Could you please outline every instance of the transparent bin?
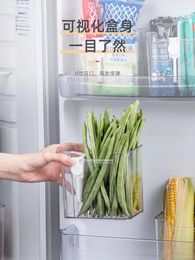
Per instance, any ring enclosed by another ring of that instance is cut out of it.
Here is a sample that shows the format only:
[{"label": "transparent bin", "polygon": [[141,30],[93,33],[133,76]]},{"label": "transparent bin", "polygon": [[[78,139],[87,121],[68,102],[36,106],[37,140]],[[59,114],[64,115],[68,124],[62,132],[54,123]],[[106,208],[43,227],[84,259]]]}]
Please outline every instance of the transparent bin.
[{"label": "transparent bin", "polygon": [[133,76],[135,77],[127,76],[107,76],[103,77],[97,76],[77,76],[68,74],[64,74],[59,76],[59,89],[61,97],[70,98],[80,98],[101,97],[99,98],[108,97],[138,97],[142,96],[145,97],[149,96],[149,78],[146,76]]},{"label": "transparent bin", "polygon": [[126,76],[106,76],[106,82],[99,77],[93,76],[77,76],[70,74],[64,74],[59,76],[59,92],[62,97],[69,99],[89,99],[93,98],[98,99],[109,98],[122,98],[120,99],[129,98],[153,98],[164,98],[162,97],[171,98],[176,98],[195,97],[195,76],[177,76],[178,83],[174,83],[173,80],[174,80],[173,76],[159,76],[153,75],[149,76],[132,76],[134,77]]},{"label": "transparent bin", "polygon": [[100,260],[98,259],[105,260],[170,260],[195,260],[195,255],[193,250],[194,248],[194,243],[173,241],[167,241],[151,239],[135,239],[127,237],[118,237],[89,235],[85,235],[81,234],[78,228],[74,224],[61,231],[61,260]]},{"label": "transparent bin", "polygon": [[[115,154],[112,160],[88,160],[74,152],[66,153],[72,157],[78,156],[79,163],[76,164],[71,168],[66,167],[64,174],[63,188],[64,204],[64,216],[70,218],[82,217],[83,218],[107,218],[126,219],[131,218],[143,211],[142,167],[141,154],[142,147],[141,146],[125,154]],[[121,162],[117,168],[119,157]]]},{"label": "transparent bin", "polygon": [[127,238],[99,236],[83,235],[79,234],[79,231],[77,227],[73,225],[64,230],[61,230],[61,260],[100,260],[98,259],[105,260],[154,260],[159,259],[157,255],[156,244],[156,240],[139,240]]},{"label": "transparent bin", "polygon": [[[95,97],[97,98],[110,97],[108,98],[117,97],[125,98],[130,97],[141,97],[145,98],[150,97],[195,97],[195,59],[194,48],[195,42],[194,37],[184,38],[176,36],[161,38],[157,32],[138,31],[136,33],[137,41],[134,45],[133,53],[123,53],[89,54],[81,55],[80,60],[83,62],[82,69],[76,69],[74,74],[63,74],[59,75],[59,89],[61,97],[72,98],[86,98]],[[112,60],[116,61],[115,65]],[[117,60],[123,60],[120,62]]]},{"label": "transparent bin", "polygon": [[5,209],[4,205],[1,205],[0,203],[0,260],[3,260],[4,258],[4,207]]},{"label": "transparent bin", "polygon": [[[172,232],[173,230],[168,229],[168,227],[164,219],[164,215],[162,211],[161,213],[156,216],[155,219],[156,239],[156,240],[161,241],[163,242],[159,243],[158,244],[158,251],[161,252],[161,253],[164,258],[161,259],[186,260],[194,260],[195,258],[195,243],[187,239],[185,235],[185,239],[179,241],[177,240],[172,240],[174,241],[168,240],[164,240],[164,234],[165,236],[168,232]],[[180,227],[182,228],[178,228],[174,229],[174,232],[179,232],[184,235],[192,231],[194,234],[194,228]]]}]

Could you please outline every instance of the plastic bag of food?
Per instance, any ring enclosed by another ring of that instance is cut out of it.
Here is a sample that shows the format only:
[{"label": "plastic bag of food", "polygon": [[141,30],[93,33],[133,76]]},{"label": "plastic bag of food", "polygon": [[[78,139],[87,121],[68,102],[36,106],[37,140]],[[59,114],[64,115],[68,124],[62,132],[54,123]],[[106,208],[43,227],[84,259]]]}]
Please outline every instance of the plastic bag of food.
[{"label": "plastic bag of food", "polygon": [[125,26],[127,30],[128,28],[128,21],[129,23],[129,27],[131,27],[131,33],[126,32],[128,33],[120,34],[110,34],[105,36],[106,39],[113,40],[113,41],[120,38],[121,39],[125,40],[126,43],[130,44],[134,44],[136,41],[136,25],[139,15],[139,14],[144,2],[143,0],[136,0],[138,1],[130,0],[123,1],[121,0],[100,0],[100,3],[102,7],[102,18],[104,22],[104,24],[108,25],[109,21],[114,20],[117,24],[117,31],[120,32],[124,31],[125,33]]},{"label": "plastic bag of food", "polygon": [[[82,0],[83,15],[83,19],[88,21],[89,25],[90,32],[93,32],[92,24],[95,22],[96,22],[101,20],[101,16],[100,7],[98,0]],[[86,38],[88,39],[96,37],[100,37],[102,35],[95,33],[91,33],[93,34],[86,34]]]}]

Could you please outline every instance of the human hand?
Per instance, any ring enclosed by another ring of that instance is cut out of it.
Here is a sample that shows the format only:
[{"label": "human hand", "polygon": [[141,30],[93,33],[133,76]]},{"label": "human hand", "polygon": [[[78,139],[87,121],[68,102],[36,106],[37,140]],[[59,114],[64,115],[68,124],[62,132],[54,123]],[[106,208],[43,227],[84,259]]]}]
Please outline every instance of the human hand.
[{"label": "human hand", "polygon": [[64,166],[71,166],[74,164],[74,160],[61,152],[66,151],[74,151],[83,152],[83,148],[82,144],[76,144],[70,143],[68,144],[57,144],[49,146],[41,151],[36,153],[30,154],[19,155],[20,159],[19,160],[19,181],[24,182],[34,182],[51,181],[61,185],[62,182],[62,173]]}]

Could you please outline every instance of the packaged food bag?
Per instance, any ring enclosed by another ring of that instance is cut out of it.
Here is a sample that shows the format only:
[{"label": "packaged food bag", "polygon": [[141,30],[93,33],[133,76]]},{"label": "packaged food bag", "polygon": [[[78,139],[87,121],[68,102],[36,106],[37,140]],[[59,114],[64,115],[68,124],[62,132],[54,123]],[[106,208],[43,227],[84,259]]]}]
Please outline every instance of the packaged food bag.
[{"label": "packaged food bag", "polygon": [[102,18],[105,24],[112,19],[118,23],[118,32],[122,31],[121,30],[121,26],[124,21],[127,20],[131,21],[132,26],[132,30],[131,30],[133,34],[128,33],[122,34],[114,34],[106,35],[105,38],[113,41],[120,38],[121,39],[125,40],[126,43],[130,44],[134,44],[136,41],[136,25],[139,15],[139,14],[144,2],[143,0],[136,0],[138,1],[132,0],[125,0],[127,1],[119,0],[100,0],[100,3],[102,7]]},{"label": "packaged food bag", "polygon": [[[91,23],[92,25],[94,21],[101,20],[101,16],[100,7],[98,0],[82,0],[83,15],[83,19],[88,21],[89,23],[89,28],[91,32],[92,30]],[[91,33],[93,34],[88,34],[87,33],[86,38],[89,39],[96,37],[100,37],[102,35],[95,33]]]}]

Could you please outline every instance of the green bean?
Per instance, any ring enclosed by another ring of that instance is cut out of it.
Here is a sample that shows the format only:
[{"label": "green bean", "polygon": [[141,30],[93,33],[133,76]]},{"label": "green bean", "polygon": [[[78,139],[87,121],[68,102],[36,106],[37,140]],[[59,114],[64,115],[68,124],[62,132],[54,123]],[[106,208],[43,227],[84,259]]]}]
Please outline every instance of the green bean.
[{"label": "green bean", "polygon": [[128,128],[133,129],[134,126],[136,122],[138,111],[138,107],[139,109],[140,102],[137,100],[138,101],[134,102],[132,112],[131,110],[131,115],[129,123]]},{"label": "green bean", "polygon": [[104,126],[103,133],[105,134],[110,125],[110,113],[108,108],[106,108],[104,112],[104,118],[103,116],[104,120]]},{"label": "green bean", "polygon": [[113,135],[113,125],[117,123],[113,121],[110,125],[105,134],[100,147],[100,149],[101,151],[108,137]]},{"label": "green bean", "polygon": [[105,188],[104,182],[102,182],[101,186],[100,190],[101,188],[101,193],[104,200],[105,204],[109,211],[110,209],[110,201]]},{"label": "green bean", "polygon": [[126,131],[127,131],[127,127],[132,115],[134,106],[132,105],[131,104],[127,110],[126,115],[124,119],[124,126],[123,126]]},{"label": "green bean", "polygon": [[[95,170],[93,166],[93,171],[91,175],[88,178],[86,182],[85,186],[83,190],[83,197],[82,195],[83,204],[86,200],[86,199],[91,191],[92,188],[95,183],[96,179],[100,169],[102,162],[96,162],[96,165]],[[108,148],[110,144],[111,138],[109,137],[106,141],[103,147],[99,157],[100,160],[103,160],[106,156],[108,149]],[[88,162],[88,166],[90,166],[90,162]]]},{"label": "green bean", "polygon": [[131,150],[135,148],[137,141],[138,130],[139,128],[140,122],[138,119],[133,130],[130,136],[129,141],[129,146],[128,150]]},{"label": "green bean", "polygon": [[[93,161],[91,161],[92,158],[92,156],[91,156],[87,142],[87,127],[85,123],[83,125],[82,135],[83,140],[83,144],[85,155],[88,161],[89,159],[91,162],[92,163],[88,163],[89,170],[91,174],[89,174],[89,171],[87,176],[85,176],[84,181],[84,188],[87,185],[88,179],[92,178],[90,177],[93,173],[95,168],[94,169],[94,165]],[[83,189],[82,198],[83,200],[85,197],[85,192]]]},{"label": "green bean", "polygon": [[140,123],[138,129],[137,139],[136,142],[135,147],[138,147],[140,137],[144,124],[144,116],[142,111],[139,113],[141,113],[140,116]]},{"label": "green bean", "polygon": [[124,144],[127,140],[127,135],[126,138],[124,138],[123,133],[125,129],[123,129],[125,128],[120,126],[117,130],[116,133],[117,138],[116,139],[114,155],[114,162],[111,166],[111,172],[110,176],[109,191],[110,200],[112,203],[113,197],[113,190],[115,181],[117,174],[119,158],[120,158],[120,154],[122,150]]},{"label": "green bean", "polygon": [[[141,179],[139,175],[139,170],[137,165],[139,164],[138,160],[139,154],[139,150],[132,150],[130,154],[131,162],[132,174],[131,178],[133,178],[131,186],[131,200],[132,214],[134,214],[138,211],[140,207],[141,195],[141,186],[140,181]],[[134,149],[136,148],[139,141],[140,136],[142,128],[143,128],[144,120],[143,113],[141,109],[140,113],[139,118],[136,123],[133,136],[132,139],[131,148]]]},{"label": "green bean", "polygon": [[124,126],[125,119],[126,115],[126,111],[125,109],[122,113],[121,120],[120,118],[119,124],[120,126]]},{"label": "green bean", "polygon": [[129,213],[127,207],[125,195],[125,187],[124,187],[126,175],[127,165],[127,158],[128,142],[126,142],[123,148],[120,159],[118,171],[117,184],[117,194],[119,205],[120,205],[122,210],[125,215],[129,216]]},{"label": "green bean", "polygon": [[92,120],[92,124],[94,132],[94,137],[96,141],[97,138],[97,129],[98,125],[97,127],[97,121],[95,113],[92,111],[91,120]]},{"label": "green bean", "polygon": [[93,159],[97,159],[97,151],[94,132],[92,121],[92,118],[90,114],[91,113],[87,113],[87,120],[89,132],[89,134],[91,145],[92,155]]},{"label": "green bean", "polygon": [[129,155],[128,157],[128,161],[127,172],[125,186],[126,195],[127,207],[128,211],[130,216],[132,216],[132,211],[133,203],[132,199],[133,199],[132,193],[133,189],[132,182],[131,178],[132,180],[131,164],[129,159]]},{"label": "green bean", "polygon": [[[96,179],[100,170],[100,168],[101,166],[96,163],[96,167],[94,171],[92,173],[88,178],[84,187],[82,194],[82,200],[84,204],[86,200],[92,189],[94,184],[95,184]],[[89,163],[88,164],[89,166]]]},{"label": "green bean", "polygon": [[103,217],[104,215],[104,207],[102,195],[100,191],[99,191],[97,195],[97,211],[98,217]]},{"label": "green bean", "polygon": [[124,145],[128,140],[128,139],[127,135],[123,134],[121,138],[122,128],[119,128],[117,135],[117,138],[115,146],[114,157],[114,162],[112,163],[111,170],[110,178],[109,189],[109,193],[110,199],[112,202],[113,196],[113,191],[114,185],[116,178],[118,169],[118,165],[120,157],[120,155],[122,151]]},{"label": "green bean", "polygon": [[[82,131],[82,135],[84,150],[87,160],[91,160],[92,158],[92,156],[91,156],[87,142],[87,127],[85,123],[84,122]],[[90,172],[92,173],[94,171],[94,167],[92,163],[91,165],[89,165]]]},{"label": "green bean", "polygon": [[104,121],[101,115],[100,116],[98,121],[97,136],[97,146],[98,154],[99,156],[101,142],[102,140],[103,131],[104,125]]},{"label": "green bean", "polygon": [[[125,188],[126,198],[128,213],[129,211],[130,217],[133,213],[131,212],[133,211],[132,206],[133,208],[133,204],[132,197],[133,199],[132,190],[133,189],[131,181],[131,177],[134,173],[133,166],[134,168],[134,160],[135,159],[131,160],[131,156],[134,155],[134,150],[129,153],[128,153],[127,176],[126,174]],[[140,119],[138,115],[137,119],[135,115],[134,114],[134,119],[135,117],[137,121],[136,121],[135,125],[132,125],[132,128],[130,127],[127,129],[129,138],[129,149],[127,150],[135,149],[135,145],[137,144],[137,140],[138,130],[140,123]]]},{"label": "green bean", "polygon": [[124,215],[122,209],[121,210],[120,206],[118,206],[118,213],[117,213],[119,217],[123,217]]},{"label": "green bean", "polygon": [[[92,202],[96,196],[98,191],[99,191],[101,185],[105,175],[108,165],[109,164],[104,163],[103,164],[100,171],[98,175],[95,183],[87,199],[83,205],[79,213],[79,216],[85,213],[90,207]],[[114,144],[115,146],[115,140],[116,136],[114,135],[111,140],[109,148],[105,159],[111,159],[113,154]]]},{"label": "green bean", "polygon": [[126,110],[124,115],[122,119],[121,120],[122,123],[121,128],[123,129],[121,134],[122,136],[122,134],[127,132],[128,122],[129,124],[129,119],[130,119],[133,108],[133,105],[130,105],[132,106],[128,106],[130,107]]},{"label": "green bean", "polygon": [[91,216],[96,217],[97,213],[98,215],[97,208],[97,196],[92,203],[93,209],[94,207],[93,211],[93,215]]},{"label": "green bean", "polygon": [[115,120],[113,120],[113,133],[115,134],[116,131],[118,127],[117,125],[117,121]]},{"label": "green bean", "polygon": [[[94,112],[92,112],[92,116],[91,117],[89,113],[87,113],[87,119],[89,131],[89,135],[91,143],[92,155],[92,159],[96,159],[97,157],[98,150],[97,141],[98,138],[97,137],[98,132],[97,125],[97,121]],[[93,164],[88,163],[89,168],[91,172],[91,174],[87,180],[86,181],[83,191],[82,197],[83,201],[85,201],[94,183],[99,170],[99,169],[98,165],[97,168],[94,161]],[[94,163],[94,167],[92,167],[93,165]],[[89,158],[88,158],[89,160],[91,159]]]},{"label": "green bean", "polygon": [[[135,192],[134,208],[138,211],[140,211],[142,203],[142,184],[141,167],[140,163],[141,157],[140,159],[141,153],[140,148],[139,148],[135,150],[136,156],[136,184],[135,188],[136,194]],[[143,126],[143,120],[142,123],[140,126],[139,131],[139,135]]]},{"label": "green bean", "polygon": [[[112,164],[110,161],[106,171],[104,179],[105,186],[107,183],[108,188],[109,186],[109,180],[111,172],[111,168]],[[109,194],[109,188],[107,193]]]},{"label": "green bean", "polygon": [[101,151],[100,152],[99,156],[99,160],[103,160],[105,157],[110,143],[111,139],[111,137],[109,136],[103,146]]},{"label": "green bean", "polygon": [[111,217],[116,216],[117,216],[118,203],[116,190],[116,186],[114,186],[113,195],[113,197],[111,209],[111,214],[110,212]]},{"label": "green bean", "polygon": [[137,129],[137,134],[132,146],[132,149],[135,149],[137,146],[139,142],[140,137],[144,124],[144,119],[140,119],[138,128]]},{"label": "green bean", "polygon": [[121,126],[125,128],[128,122],[130,116],[133,109],[133,104],[129,106],[128,109],[124,110],[122,114],[122,116],[120,120],[120,124],[119,122],[120,126]]}]

